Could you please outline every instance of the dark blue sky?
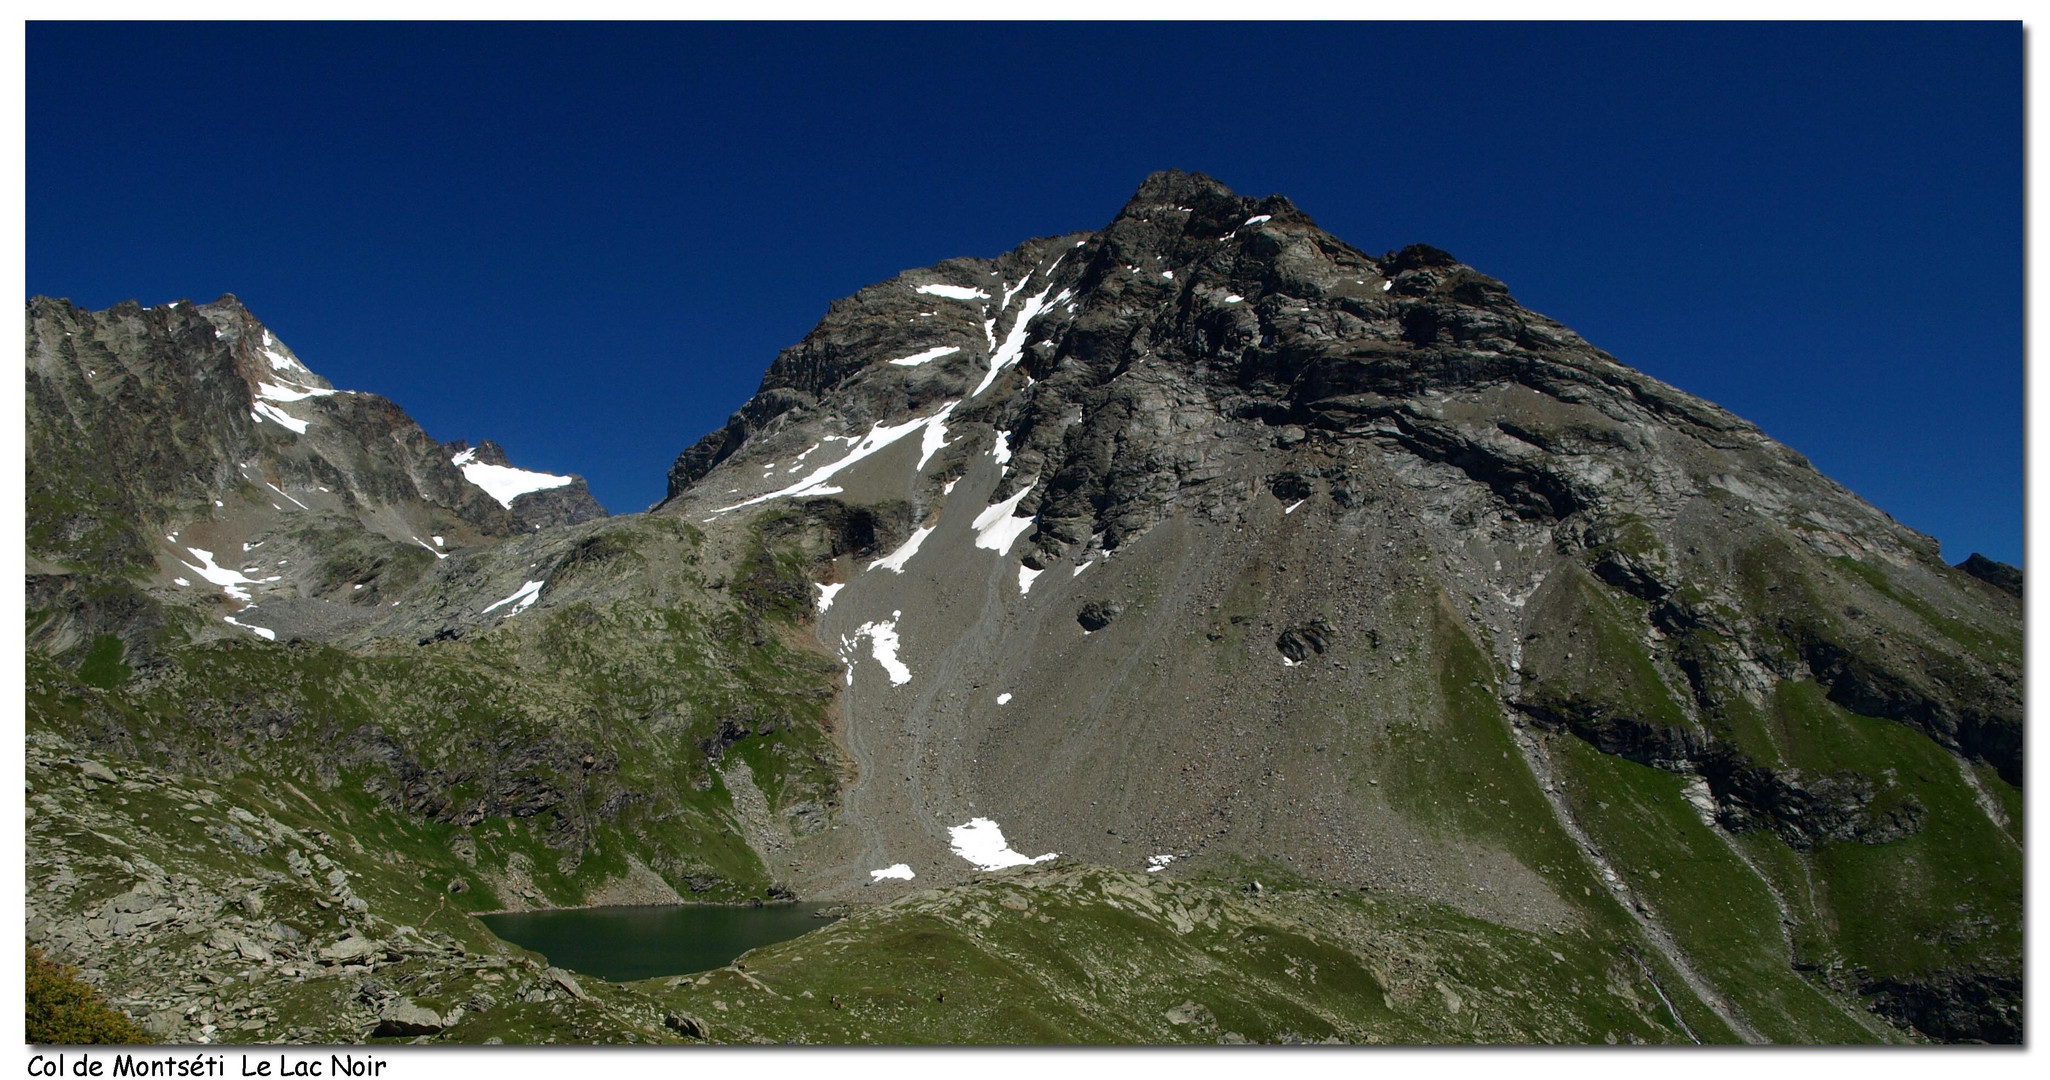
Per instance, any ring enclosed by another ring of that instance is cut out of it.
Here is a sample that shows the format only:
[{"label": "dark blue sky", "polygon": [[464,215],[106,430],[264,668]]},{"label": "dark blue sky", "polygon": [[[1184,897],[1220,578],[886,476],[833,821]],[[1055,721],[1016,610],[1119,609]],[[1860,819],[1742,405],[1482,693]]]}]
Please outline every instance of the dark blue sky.
[{"label": "dark blue sky", "polygon": [[1208,171],[1244,194],[1284,193],[1335,234],[1372,253],[1420,240],[1445,248],[1630,364],[1742,414],[1905,523],[1939,537],[1953,562],[1974,549],[2019,565],[2023,532],[2023,40],[2019,24],[1529,25],[1461,24],[703,25],[29,24],[27,35],[27,289],[94,306],[237,294],[314,368],[341,386],[391,396],[438,438],[497,438],[523,467],[580,472],[615,512],[652,504],[672,458],[746,399],[777,350],[800,339],[833,299],[904,269],[959,255],[995,255],[1027,237],[1100,227],[1153,169]]}]

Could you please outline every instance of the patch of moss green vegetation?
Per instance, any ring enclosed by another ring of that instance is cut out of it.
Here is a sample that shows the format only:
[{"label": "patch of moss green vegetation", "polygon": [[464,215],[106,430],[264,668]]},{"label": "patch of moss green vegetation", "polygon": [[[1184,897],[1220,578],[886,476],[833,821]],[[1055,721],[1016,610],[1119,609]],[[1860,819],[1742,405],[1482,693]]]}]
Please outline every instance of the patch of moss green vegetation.
[{"label": "patch of moss green vegetation", "polygon": [[[233,640],[170,650],[145,687],[122,690],[119,640],[96,641],[78,677],[31,658],[30,711],[36,722],[130,758],[259,783],[290,782],[345,820],[381,820],[380,829],[361,838],[419,854],[438,895],[460,906],[579,904],[608,882],[654,874],[680,894],[727,901],[763,896],[773,882],[741,836],[717,764],[729,752],[748,763],[773,810],[829,806],[837,797],[839,759],[826,728],[836,667],[798,640],[802,609],[784,601],[801,575],[789,550],[752,555],[761,600],[737,614],[721,604],[569,603],[469,639],[416,646],[388,642],[354,653],[330,646]],[[652,540],[636,535],[581,549],[580,573],[602,574]],[[450,844],[476,851],[469,863],[457,865]]]},{"label": "patch of moss green vegetation", "polygon": [[118,635],[102,634],[93,639],[78,667],[78,677],[88,684],[105,689],[114,689],[125,683],[131,674],[129,667],[123,662],[125,647]]},{"label": "patch of moss green vegetation", "polygon": [[1876,1036],[1849,1014],[1854,1005],[1834,999],[1793,971],[1787,945],[1780,932],[1780,912],[1765,881],[1727,846],[1684,799],[1684,777],[1601,753],[1576,738],[1555,740],[1555,757],[1583,827],[1606,852],[1609,860],[1677,941],[1697,971],[1712,981],[1761,1033],[1776,1042],[1805,1043],[1871,1042]]},{"label": "patch of moss green vegetation", "polygon": [[1211,877],[1177,882],[1088,866],[1003,875],[958,888],[919,893],[786,942],[753,951],[732,966],[689,979],[650,980],[635,985],[708,1024],[715,1040],[813,1042],[1109,1043],[1322,1042],[1375,1043],[1686,1042],[1628,955],[1588,936],[1527,933],[1466,917],[1448,908],[1390,895],[1330,891],[1292,882],[1282,873],[1258,895]]},{"label": "patch of moss green vegetation", "polygon": [[1777,767],[1785,762],[1784,750],[1777,737],[1777,727],[1766,713],[1741,692],[1733,689],[1719,696],[1718,707],[1703,717],[1712,744],[1731,747],[1751,762],[1768,767]]},{"label": "patch of moss green vegetation", "polygon": [[1984,629],[1944,614],[1910,591],[1898,587],[1881,566],[1848,557],[1835,557],[1830,560],[1831,564],[1856,576],[1874,589],[1912,612],[1932,628],[1976,656],[1995,664],[2017,667],[2022,663],[2022,642],[2018,633],[2005,633]]},{"label": "patch of moss green vegetation", "polygon": [[[1423,676],[1433,719],[1429,725],[1390,724],[1383,756],[1393,765],[1377,778],[1390,801],[1412,819],[1445,835],[1478,840],[1500,847],[1546,879],[1560,895],[1577,904],[1599,892],[1587,866],[1570,839],[1553,823],[1551,809],[1515,743],[1510,725],[1494,692],[1495,673],[1491,660],[1439,596],[1425,608],[1427,652],[1439,662]],[[1606,899],[1592,905],[1607,909]]]},{"label": "patch of moss green vegetation", "polygon": [[322,554],[316,568],[315,590],[318,594],[360,584],[370,587],[366,593],[350,592],[349,601],[375,603],[380,596],[398,596],[420,580],[437,561],[434,553],[416,544],[401,544],[357,528],[330,527],[299,530],[294,538]]},{"label": "patch of moss green vegetation", "polygon": [[1990,820],[1959,773],[1956,761],[1927,738],[1898,724],[1847,712],[1828,700],[1817,685],[1782,682],[1772,702],[1793,762],[1811,773],[1854,772],[1884,784],[1882,799],[1896,803],[1912,798],[1925,809],[1918,832],[1883,844],[1828,843],[1809,858],[1844,957],[1876,978],[1912,976],[1960,966],[2014,967],[2021,953],[2022,869],[2020,845]]},{"label": "patch of moss green vegetation", "polygon": [[1577,729],[1591,733],[1616,721],[1635,721],[1656,730],[1686,729],[1687,715],[1655,664],[1643,638],[1646,623],[1641,602],[1608,589],[1575,565],[1555,573],[1556,586],[1548,584],[1544,610],[1525,646],[1526,697],[1534,706],[1552,711]]},{"label": "patch of moss green vegetation", "polygon": [[82,474],[35,464],[39,456],[31,453],[27,479],[25,540],[29,552],[57,560],[79,571],[120,575],[146,571],[152,563],[146,533],[130,516],[115,509],[130,505],[120,486]]},{"label": "patch of moss green vegetation", "polygon": [[[1821,893],[1802,853],[1794,850],[1777,834],[1768,830],[1753,830],[1729,835],[1730,842],[1741,851],[1751,867],[1771,885],[1785,905],[1784,912],[1793,923],[1787,928],[1792,947],[1790,961],[1802,972],[1827,971],[1833,973],[1842,967],[1841,956],[1833,937],[1834,928],[1827,910],[1820,902]],[[1838,983],[1825,983],[1840,990]]]}]

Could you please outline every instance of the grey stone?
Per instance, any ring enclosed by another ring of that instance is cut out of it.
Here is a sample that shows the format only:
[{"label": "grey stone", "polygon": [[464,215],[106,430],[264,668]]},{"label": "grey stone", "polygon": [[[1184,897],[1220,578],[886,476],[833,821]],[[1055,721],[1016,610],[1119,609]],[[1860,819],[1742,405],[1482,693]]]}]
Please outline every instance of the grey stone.
[{"label": "grey stone", "polygon": [[440,1014],[417,1004],[409,998],[401,998],[385,1005],[379,1015],[377,1024],[371,1033],[375,1037],[412,1037],[436,1034],[444,1030],[449,1024]]}]

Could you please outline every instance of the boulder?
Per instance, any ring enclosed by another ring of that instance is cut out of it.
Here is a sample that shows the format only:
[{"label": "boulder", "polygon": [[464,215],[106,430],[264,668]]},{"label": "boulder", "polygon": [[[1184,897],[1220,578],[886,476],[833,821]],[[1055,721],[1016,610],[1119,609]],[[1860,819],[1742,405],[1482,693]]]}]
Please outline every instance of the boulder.
[{"label": "boulder", "polygon": [[1093,632],[1107,626],[1121,614],[1121,609],[1118,605],[1099,602],[1093,602],[1083,605],[1077,615],[1077,621],[1085,630]]},{"label": "boulder", "polygon": [[579,1001],[590,1002],[594,1000],[580,985],[570,973],[558,967],[548,967],[543,974]]},{"label": "boulder", "polygon": [[321,958],[341,962],[348,962],[382,954],[384,947],[382,943],[370,938],[359,936],[345,937],[330,945],[321,949],[319,953]]},{"label": "boulder", "polygon": [[665,1015],[664,1023],[667,1027],[687,1037],[702,1040],[709,1038],[709,1027],[702,1019],[687,1013],[676,1012]]},{"label": "boulder", "polygon": [[436,1034],[447,1028],[447,1022],[441,1015],[414,1002],[408,998],[400,998],[385,1005],[379,1016],[378,1023],[371,1032],[372,1037],[412,1037]]}]

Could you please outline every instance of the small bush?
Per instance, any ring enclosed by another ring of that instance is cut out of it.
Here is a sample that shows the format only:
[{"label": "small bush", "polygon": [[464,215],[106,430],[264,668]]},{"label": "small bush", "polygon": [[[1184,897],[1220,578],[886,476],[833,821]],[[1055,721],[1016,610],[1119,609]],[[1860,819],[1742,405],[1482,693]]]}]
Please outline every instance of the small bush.
[{"label": "small bush", "polygon": [[126,1015],[108,1005],[92,988],[79,980],[75,969],[49,960],[32,946],[27,953],[26,992],[26,1043],[44,1045],[123,1044],[149,1043],[153,1040]]}]

